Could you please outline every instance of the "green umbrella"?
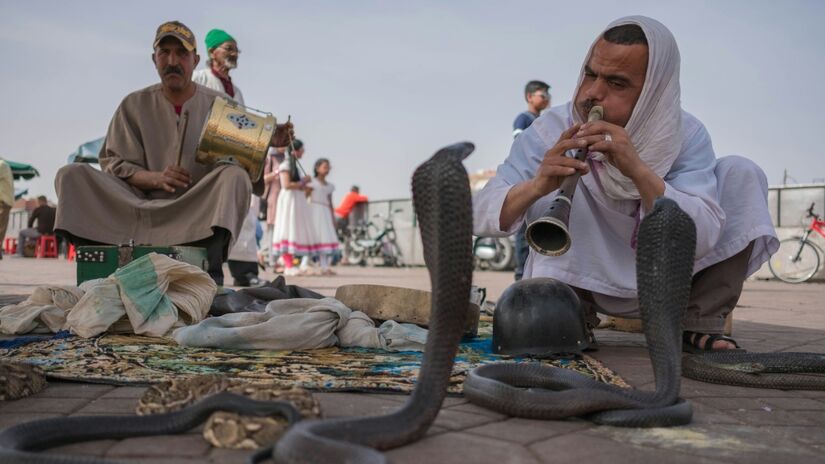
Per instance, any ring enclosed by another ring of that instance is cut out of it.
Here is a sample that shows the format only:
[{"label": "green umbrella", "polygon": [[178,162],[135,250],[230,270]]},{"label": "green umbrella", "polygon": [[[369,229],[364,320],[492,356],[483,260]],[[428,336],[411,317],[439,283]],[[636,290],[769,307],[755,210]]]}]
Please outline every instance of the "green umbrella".
[{"label": "green umbrella", "polygon": [[6,160],[11,169],[13,176],[14,180],[21,179],[31,179],[34,177],[39,177],[39,171],[31,165],[10,160]]}]

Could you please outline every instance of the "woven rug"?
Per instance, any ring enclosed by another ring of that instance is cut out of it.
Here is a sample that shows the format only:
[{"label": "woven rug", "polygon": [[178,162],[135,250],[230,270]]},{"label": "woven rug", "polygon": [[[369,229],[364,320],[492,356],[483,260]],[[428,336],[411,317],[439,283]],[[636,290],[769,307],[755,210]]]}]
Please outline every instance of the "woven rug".
[{"label": "woven rug", "polygon": [[[75,337],[49,339],[0,350],[0,358],[38,365],[50,378],[65,380],[122,385],[145,385],[201,374],[222,374],[230,378],[285,383],[319,391],[412,392],[422,357],[421,353],[411,352],[392,353],[380,350],[353,348],[334,348],[306,351],[222,350],[182,347],[167,339],[130,335],[104,335],[90,339]],[[460,395],[466,373],[477,365],[506,360],[517,362],[533,362],[533,359],[500,357],[491,353],[491,324],[482,324],[479,337],[461,344],[448,391]],[[606,383],[628,387],[622,379],[593,358],[586,355],[580,359],[541,360],[547,364],[572,369]]]}]

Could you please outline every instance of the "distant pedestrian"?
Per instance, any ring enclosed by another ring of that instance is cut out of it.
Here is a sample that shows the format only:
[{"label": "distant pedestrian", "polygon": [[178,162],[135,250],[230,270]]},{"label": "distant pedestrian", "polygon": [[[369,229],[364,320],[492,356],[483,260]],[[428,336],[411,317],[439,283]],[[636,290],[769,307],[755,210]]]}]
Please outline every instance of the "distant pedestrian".
[{"label": "distant pedestrian", "polygon": [[359,204],[368,202],[367,196],[360,194],[360,189],[358,185],[353,185],[350,191],[343,198],[338,207],[334,210],[336,218],[337,218],[336,225],[339,235],[343,237],[350,223],[350,216],[354,208]]},{"label": "distant pedestrian", "polygon": [[[307,196],[311,191],[311,177],[307,176],[301,178],[297,165],[304,152],[304,144],[299,140],[295,140],[292,148],[288,153],[286,159],[279,165],[281,190],[278,197],[272,242],[273,252],[281,256],[285,266],[284,274],[288,276],[305,275],[310,273],[309,258],[313,251],[313,245],[316,241]],[[293,260],[297,255],[302,257],[300,269],[294,267]]]},{"label": "distant pedestrian", "polygon": [[525,131],[540,114],[543,110],[549,107],[551,102],[551,98],[549,92],[550,86],[543,81],[534,80],[527,83],[524,90],[524,97],[528,106],[527,110],[518,114],[513,123],[513,138],[517,137],[521,132]]},{"label": "distant pedestrian", "polygon": [[[14,200],[13,174],[9,165],[4,159],[0,158],[0,245],[4,245],[6,231],[11,210]],[[0,258],[2,258],[3,251],[0,247]]]},{"label": "distant pedestrian", "polygon": [[280,164],[284,162],[286,155],[286,146],[283,147],[270,147],[265,161],[263,177],[265,185],[265,190],[262,196],[262,203],[259,218],[265,221],[266,227],[263,239],[266,248],[265,253],[269,265],[275,268],[277,259],[277,254],[272,251],[272,238],[276,215],[278,197],[281,190],[280,171]]},{"label": "distant pedestrian", "polygon": [[[527,83],[524,90],[524,97],[528,106],[527,110],[519,114],[514,121],[513,126],[513,137],[515,138],[529,127],[540,115],[543,110],[550,106],[551,100],[549,92],[550,86],[543,81],[534,80]],[[515,273],[514,277],[516,281],[521,280],[523,273],[525,263],[529,252],[529,247],[525,237],[526,224],[519,229],[515,236],[515,250],[516,260]]]},{"label": "distant pedestrian", "polygon": [[312,182],[311,202],[310,206],[316,236],[315,250],[318,255],[322,275],[334,275],[335,273],[330,267],[332,257],[337,251],[339,247],[334,218],[334,211],[332,207],[332,194],[335,186],[326,180],[331,168],[329,160],[325,158],[320,158],[315,162],[314,169],[315,178]]},{"label": "distant pedestrian", "polygon": [[46,197],[41,195],[37,199],[38,203],[38,207],[34,209],[28,219],[27,228],[20,230],[18,238],[18,255],[24,256],[25,243],[27,239],[35,240],[44,235],[53,235],[55,222],[56,208],[49,205]]}]

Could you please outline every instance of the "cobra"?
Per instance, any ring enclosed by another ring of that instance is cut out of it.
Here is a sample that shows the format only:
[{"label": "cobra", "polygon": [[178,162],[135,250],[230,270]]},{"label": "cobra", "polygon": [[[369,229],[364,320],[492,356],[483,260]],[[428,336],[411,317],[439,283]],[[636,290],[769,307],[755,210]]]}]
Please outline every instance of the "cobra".
[{"label": "cobra", "polygon": [[[422,438],[439,412],[447,390],[458,345],[463,332],[472,277],[472,217],[469,181],[461,161],[475,149],[472,143],[464,142],[443,148],[415,170],[412,181],[414,205],[423,237],[424,255],[432,285],[432,305],[429,334],[416,387],[405,406],[390,415],[367,418],[296,422],[279,441],[273,453],[277,463],[321,463],[342,462],[367,464],[387,462],[379,451],[403,445]],[[231,393],[220,393],[175,413],[145,416],[91,417],[46,419],[17,425],[0,432],[0,460],[4,463],[34,464],[58,464],[101,463],[105,461],[91,458],[40,454],[33,451],[80,441],[175,433],[179,433],[197,426],[217,410],[256,415],[279,414],[295,423],[299,413],[288,403],[254,401]],[[270,453],[265,448],[249,458],[254,462],[266,459]]]}]

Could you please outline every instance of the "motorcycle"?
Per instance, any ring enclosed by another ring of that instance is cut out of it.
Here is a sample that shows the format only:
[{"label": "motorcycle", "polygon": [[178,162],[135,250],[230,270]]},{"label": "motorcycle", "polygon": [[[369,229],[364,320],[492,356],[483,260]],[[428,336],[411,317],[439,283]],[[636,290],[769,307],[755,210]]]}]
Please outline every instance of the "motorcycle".
[{"label": "motorcycle", "polygon": [[514,243],[510,237],[474,237],[473,242],[473,250],[475,265],[476,269],[484,270],[487,269],[501,271],[515,268],[515,247]]},{"label": "motorcycle", "polygon": [[[360,226],[353,227],[344,242],[344,258],[348,264],[365,266],[369,258],[380,258],[383,266],[400,267],[404,265],[400,248],[396,242],[396,236],[393,221],[393,215],[404,211],[399,209],[391,212],[383,221],[383,228],[379,229],[373,222]],[[377,235],[371,236],[370,229],[377,229]],[[375,215],[379,219],[381,215]]]}]

